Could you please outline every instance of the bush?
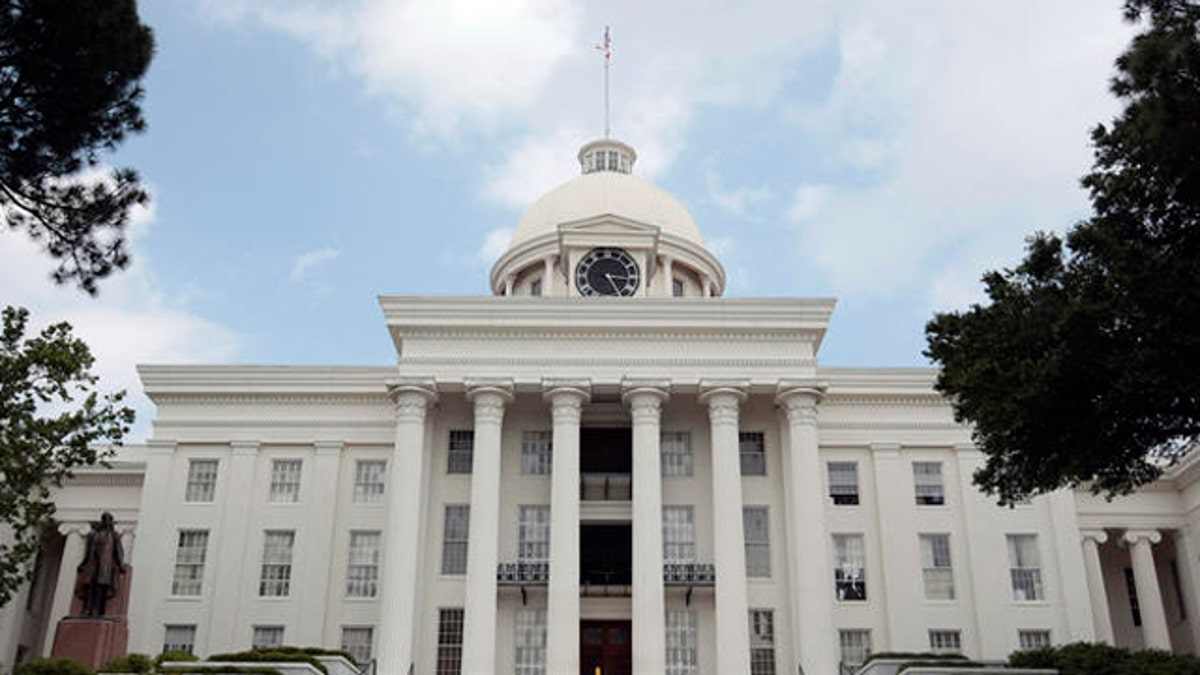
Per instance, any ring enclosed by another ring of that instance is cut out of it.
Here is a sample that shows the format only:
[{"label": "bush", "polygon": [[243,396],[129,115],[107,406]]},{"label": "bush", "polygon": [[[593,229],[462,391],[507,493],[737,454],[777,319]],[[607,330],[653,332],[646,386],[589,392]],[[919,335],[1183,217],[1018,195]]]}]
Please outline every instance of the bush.
[{"label": "bush", "polygon": [[879,659],[895,659],[929,661],[963,661],[967,658],[960,654],[955,654],[924,652],[878,652],[870,655],[863,664]]},{"label": "bush", "polygon": [[155,662],[149,657],[142,654],[132,653],[124,656],[117,657],[104,664],[99,670],[104,673],[136,673],[147,674],[155,672]]},{"label": "bush", "polygon": [[925,667],[939,667],[943,668],[949,666],[972,668],[983,667],[985,663],[968,660],[960,656],[956,658],[948,658],[944,655],[938,655],[939,658],[931,659],[924,659],[906,662],[898,668],[897,674],[902,673],[912,668]]},{"label": "bush", "polygon": [[155,660],[155,665],[160,665],[165,662],[194,662],[199,661],[198,657],[190,652],[177,650],[164,652],[157,656]]},{"label": "bush", "polygon": [[213,655],[208,658],[207,662],[303,662],[311,664],[322,673],[327,673],[326,667],[313,656],[298,648],[273,648]]},{"label": "bush", "polygon": [[1200,675],[1200,660],[1193,656],[1154,650],[1145,650],[1133,652],[1103,644],[1075,643],[1067,645],[1015,652],[1009,657],[1008,664],[1013,667],[1032,668],[1054,668],[1059,670],[1060,675]]},{"label": "bush", "polygon": [[18,665],[14,671],[14,675],[94,675],[93,671],[73,659],[67,658],[38,658]]}]

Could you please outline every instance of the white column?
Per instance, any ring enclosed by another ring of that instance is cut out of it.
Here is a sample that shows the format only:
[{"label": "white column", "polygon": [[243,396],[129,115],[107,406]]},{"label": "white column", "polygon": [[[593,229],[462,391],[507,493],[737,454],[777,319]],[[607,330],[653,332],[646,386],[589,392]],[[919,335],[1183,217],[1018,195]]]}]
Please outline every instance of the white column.
[{"label": "white column", "polygon": [[1123,538],[1130,548],[1136,589],[1141,616],[1145,647],[1151,649],[1171,650],[1171,646],[1164,608],[1151,546],[1161,541],[1161,534],[1156,530],[1129,530],[1124,533]]},{"label": "white column", "polygon": [[56,630],[60,620],[69,615],[74,593],[77,568],[84,556],[86,535],[91,531],[91,523],[82,522],[66,522],[59,525],[58,530],[65,538],[50,614],[47,625],[47,635],[43,645],[43,656],[49,656],[52,648]]},{"label": "white column", "polygon": [[543,295],[556,295],[554,288],[554,284],[555,280],[553,274],[553,268],[554,260],[553,256],[548,256],[543,259],[543,276],[542,291]]},{"label": "white column", "polygon": [[298,499],[309,504],[304,530],[298,534],[298,550],[303,552],[305,564],[293,570],[300,587],[293,581],[292,592],[296,594],[298,605],[305,608],[297,618],[295,634],[288,638],[298,644],[325,644],[327,637],[326,623],[334,618],[333,605],[329,601],[331,585],[343,591],[342,584],[329,578],[335,554],[347,555],[344,551],[334,552],[329,543],[335,540],[335,525],[337,518],[341,455],[344,447],[342,441],[318,440],[313,443],[313,454],[311,466],[305,468],[306,476]]},{"label": "white column", "polygon": [[664,297],[673,297],[673,282],[674,278],[673,273],[674,260],[672,256],[663,255],[663,262],[660,274],[663,280],[662,286]]},{"label": "white column", "polygon": [[589,398],[590,382],[569,383],[557,382],[545,384],[545,398],[552,404],[553,444],[551,499],[550,562],[547,611],[547,644],[546,673],[577,673],[580,668],[579,638],[580,610],[579,584],[580,566],[580,456],[580,423],[582,406]]},{"label": "white column", "polygon": [[208,629],[200,628],[202,634],[207,633],[206,646],[213,653],[232,651],[244,644],[244,634],[240,634],[239,612],[245,599],[244,575],[252,575],[257,579],[257,569],[249,570],[244,564],[248,552],[255,560],[261,552],[262,534],[251,532],[252,520],[246,517],[262,493],[256,493],[255,473],[260,445],[257,441],[231,441],[230,459],[221,461],[216,490],[216,502],[221,510],[219,523],[210,534],[210,548],[215,570],[220,570],[220,574],[212,574],[212,611],[208,613]]},{"label": "white column", "polygon": [[633,468],[632,515],[632,564],[633,568],[632,627],[633,642],[632,647],[633,673],[665,673],[665,605],[663,571],[662,514],[662,492],[660,443],[661,406],[668,396],[669,383],[627,382],[623,398],[630,407],[632,420],[632,462]]},{"label": "white column", "polygon": [[716,644],[716,665],[713,671],[724,675],[745,674],[749,672],[749,623],[744,548],[743,511],[739,449],[739,405],[747,396],[741,388],[717,385],[703,392],[699,401],[708,406],[710,420],[713,487],[714,560],[716,575],[715,600]]},{"label": "white column", "polygon": [[468,395],[474,404],[474,454],[472,471],[463,644],[462,672],[471,675],[485,675],[496,672],[497,578],[500,514],[501,432],[505,406],[512,398],[512,383],[474,383],[469,386]]},{"label": "white column", "polygon": [[[1193,612],[1200,607],[1200,561],[1195,544],[1194,524],[1186,525],[1176,531],[1174,540],[1176,551],[1176,557],[1183,587],[1185,606],[1189,612]],[[1200,645],[1200,620],[1192,618],[1188,621],[1193,639],[1193,644]]]},{"label": "white column", "polygon": [[421,502],[423,465],[428,460],[425,445],[425,423],[428,406],[436,399],[433,381],[400,380],[389,383],[389,393],[395,405],[396,419],[394,450],[389,462],[386,484],[387,527],[385,531],[383,565],[381,582],[380,619],[377,635],[377,662],[379,673],[408,673],[414,658],[414,630],[417,618],[416,597],[422,546],[419,536],[423,511]]},{"label": "white column", "polygon": [[1098,546],[1106,542],[1108,537],[1104,530],[1081,530],[1081,534],[1085,570],[1093,617],[1093,621],[1096,640],[1110,645],[1114,644],[1112,623]]},{"label": "white column", "polygon": [[784,477],[789,510],[787,516],[791,554],[796,562],[796,577],[792,581],[793,632],[800,663],[805,673],[836,673],[838,668],[839,656],[833,620],[833,575],[829,550],[829,537],[825,527],[825,499],[819,455],[817,421],[817,406],[823,395],[823,387],[814,383],[805,384],[782,382],[776,399],[786,413],[789,429],[786,451],[788,470]]},{"label": "white column", "polygon": [[127,557],[134,569],[129,601],[128,614],[130,632],[128,652],[154,653],[162,648],[161,599],[168,589],[173,568],[168,561],[173,561],[178,536],[168,525],[165,505],[182,502],[182,494],[171,494],[171,475],[174,462],[175,444],[172,440],[147,440],[147,457],[137,522],[138,537],[145,543],[132,551],[127,550]]}]

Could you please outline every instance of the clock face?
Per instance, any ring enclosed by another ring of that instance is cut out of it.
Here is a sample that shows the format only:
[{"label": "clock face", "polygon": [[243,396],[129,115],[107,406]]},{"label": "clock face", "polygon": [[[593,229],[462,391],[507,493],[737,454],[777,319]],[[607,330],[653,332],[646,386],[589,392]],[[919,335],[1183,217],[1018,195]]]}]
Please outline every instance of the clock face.
[{"label": "clock face", "polygon": [[639,287],[640,273],[636,262],[625,250],[617,248],[598,248],[590,251],[581,259],[576,268],[576,285],[583,296],[613,296],[632,297]]}]

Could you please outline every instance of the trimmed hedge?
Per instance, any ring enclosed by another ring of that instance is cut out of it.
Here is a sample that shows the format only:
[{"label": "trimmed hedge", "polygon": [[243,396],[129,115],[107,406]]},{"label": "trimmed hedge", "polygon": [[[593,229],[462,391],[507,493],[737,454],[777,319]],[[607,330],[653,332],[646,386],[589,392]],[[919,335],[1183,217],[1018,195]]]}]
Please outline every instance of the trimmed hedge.
[{"label": "trimmed hedge", "polygon": [[312,655],[299,648],[274,648],[213,655],[207,657],[206,662],[301,662],[308,663],[316,668],[322,673],[327,674],[327,669]]},{"label": "trimmed hedge", "polygon": [[949,666],[969,668],[984,667],[986,664],[959,657],[960,658],[942,658],[926,660],[920,660],[907,662],[901,665],[897,671],[897,675],[913,668],[924,667],[945,667]]},{"label": "trimmed hedge", "polygon": [[190,652],[177,650],[164,652],[158,655],[155,659],[155,665],[160,665],[165,662],[195,662],[200,660],[198,656]]},{"label": "trimmed hedge", "polygon": [[17,665],[14,671],[14,675],[95,675],[93,671],[72,658],[37,658]]},{"label": "trimmed hedge", "polygon": [[1191,655],[1176,654],[1158,650],[1131,651],[1102,644],[1081,643],[1014,652],[1008,659],[1008,666],[1027,668],[1054,668],[1059,670],[1060,675],[1200,675],[1200,659]]},{"label": "trimmed hedge", "polygon": [[964,661],[968,658],[960,654],[949,653],[917,652],[878,652],[872,654],[864,661],[864,665],[878,659],[896,659],[930,661]]},{"label": "trimmed hedge", "polygon": [[150,674],[155,672],[156,666],[155,661],[148,656],[136,653],[131,653],[126,655],[114,658],[103,665],[98,671],[105,673],[129,673]]}]

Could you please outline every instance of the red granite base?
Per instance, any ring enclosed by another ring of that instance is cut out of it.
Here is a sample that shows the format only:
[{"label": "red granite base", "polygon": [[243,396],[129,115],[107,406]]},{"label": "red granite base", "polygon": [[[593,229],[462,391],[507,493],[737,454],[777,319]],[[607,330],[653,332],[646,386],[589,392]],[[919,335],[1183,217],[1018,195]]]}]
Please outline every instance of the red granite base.
[{"label": "red granite base", "polygon": [[96,669],[113,658],[125,654],[128,640],[128,629],[125,617],[66,617],[59,622],[55,636],[52,652],[52,656],[73,658],[89,668]]}]

